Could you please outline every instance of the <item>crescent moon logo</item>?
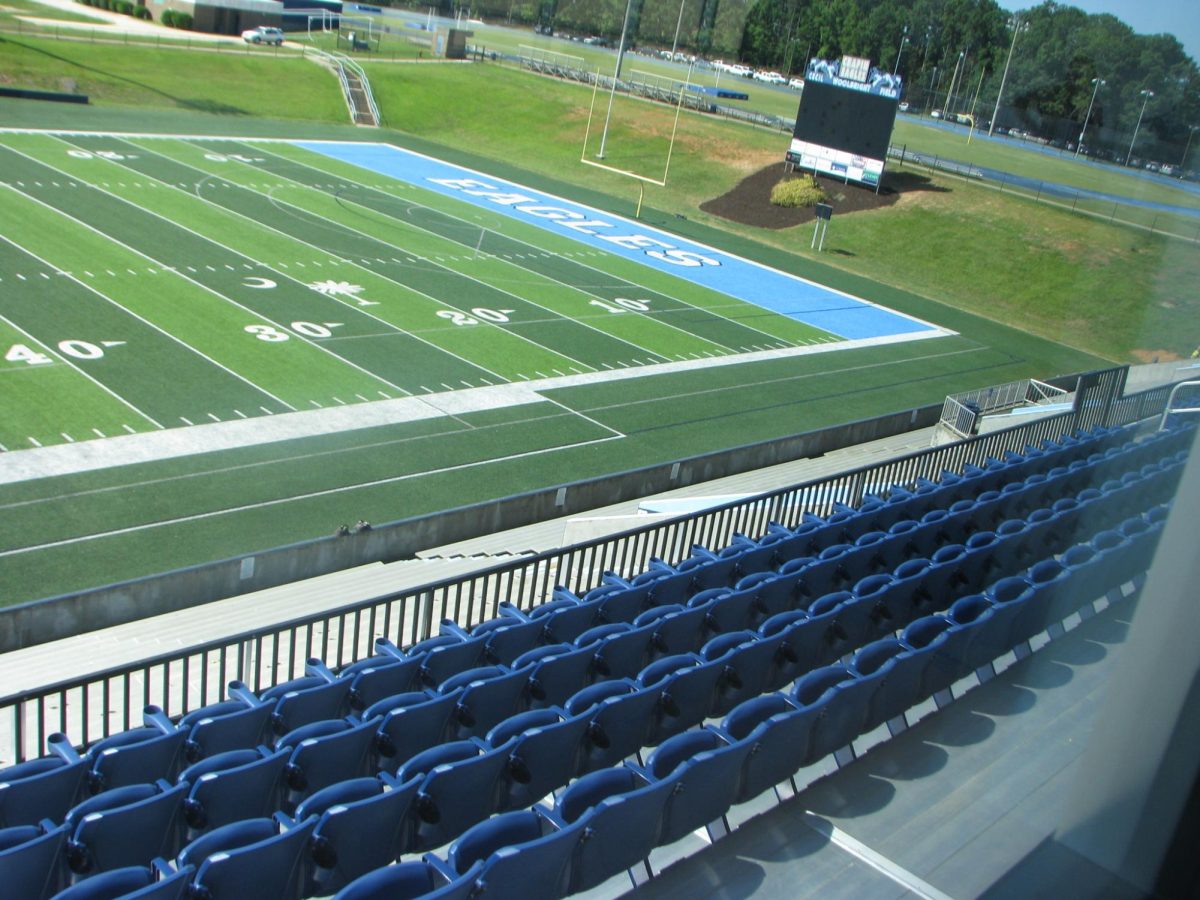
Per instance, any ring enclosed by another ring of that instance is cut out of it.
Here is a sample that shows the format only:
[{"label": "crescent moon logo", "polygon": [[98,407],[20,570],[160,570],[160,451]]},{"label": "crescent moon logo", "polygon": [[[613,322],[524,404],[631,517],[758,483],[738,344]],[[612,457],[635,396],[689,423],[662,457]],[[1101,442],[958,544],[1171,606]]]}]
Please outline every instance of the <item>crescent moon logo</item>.
[{"label": "crescent moon logo", "polygon": [[257,289],[271,289],[277,286],[276,282],[267,278],[256,276],[246,276],[243,283],[247,287]]}]

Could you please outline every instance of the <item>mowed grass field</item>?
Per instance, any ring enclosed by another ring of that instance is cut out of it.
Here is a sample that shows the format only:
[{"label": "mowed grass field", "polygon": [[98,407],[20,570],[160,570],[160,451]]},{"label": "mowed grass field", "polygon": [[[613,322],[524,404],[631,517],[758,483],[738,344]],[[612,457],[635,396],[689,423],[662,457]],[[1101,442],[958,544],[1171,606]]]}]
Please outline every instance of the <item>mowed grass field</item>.
[{"label": "mowed grass field", "polygon": [[[0,472],[32,457],[84,458],[112,437],[165,434],[173,450],[96,469],[67,463],[64,473],[5,477],[0,489],[0,574],[9,604],[330,534],[339,524],[364,518],[376,523],[783,435],[928,401],[968,386],[1086,367],[1095,360],[1036,341],[1025,343],[982,331],[903,343],[816,352],[841,341],[836,335],[570,239],[281,142],[83,134],[7,133],[0,136],[0,364],[6,414],[0,425]],[[207,436],[230,425],[253,433],[215,446]],[[527,386],[529,391],[493,401],[491,393]],[[878,301],[906,301],[883,290]],[[276,432],[276,421],[303,424]],[[930,311],[913,297],[915,316]]]}]

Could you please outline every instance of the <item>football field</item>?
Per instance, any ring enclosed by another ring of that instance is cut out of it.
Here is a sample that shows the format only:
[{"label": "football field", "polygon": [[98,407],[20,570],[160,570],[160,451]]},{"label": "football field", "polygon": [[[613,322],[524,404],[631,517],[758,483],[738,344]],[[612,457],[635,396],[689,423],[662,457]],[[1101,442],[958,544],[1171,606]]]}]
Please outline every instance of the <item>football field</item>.
[{"label": "football field", "polygon": [[385,521],[730,446],[908,405],[896,387],[911,384],[917,403],[964,385],[1005,380],[1023,361],[948,328],[642,223],[388,144],[0,131],[0,376],[5,404],[0,429],[0,567],[13,602],[325,535],[343,521]]}]

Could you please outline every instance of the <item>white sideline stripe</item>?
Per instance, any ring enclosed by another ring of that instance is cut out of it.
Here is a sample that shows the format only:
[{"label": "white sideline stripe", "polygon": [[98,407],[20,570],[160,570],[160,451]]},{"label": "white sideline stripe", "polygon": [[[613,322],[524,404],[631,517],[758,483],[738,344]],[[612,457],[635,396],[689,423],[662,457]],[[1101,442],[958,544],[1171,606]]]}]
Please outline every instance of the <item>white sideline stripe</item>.
[{"label": "white sideline stripe", "polygon": [[557,446],[535,449],[505,456],[480,460],[423,471],[315,491],[202,513],[162,520],[35,545],[0,552],[2,558],[87,542],[106,537],[130,534],[162,527],[221,517],[225,515],[279,506],[293,502],[341,493],[345,491],[367,489],[425,477],[429,475],[444,474],[516,460],[547,453],[619,440],[623,436],[616,435]]},{"label": "white sideline stripe", "polygon": [[834,844],[898,884],[925,900],[953,900],[949,895],[939,890],[889,859],[841,830],[825,819],[806,811],[802,813],[805,823],[815,831],[827,838]]},{"label": "white sideline stripe", "polygon": [[[0,471],[0,485],[42,478],[166,459],[379,426],[548,401],[539,392],[766,360],[773,360],[940,337],[936,332],[920,333],[787,348],[733,356],[673,362],[632,369],[617,369],[453,391],[432,392],[413,397],[375,401],[369,404],[276,414],[267,421],[258,417],[98,439],[31,450],[10,451],[4,455]],[[911,360],[896,360],[897,365]]]}]

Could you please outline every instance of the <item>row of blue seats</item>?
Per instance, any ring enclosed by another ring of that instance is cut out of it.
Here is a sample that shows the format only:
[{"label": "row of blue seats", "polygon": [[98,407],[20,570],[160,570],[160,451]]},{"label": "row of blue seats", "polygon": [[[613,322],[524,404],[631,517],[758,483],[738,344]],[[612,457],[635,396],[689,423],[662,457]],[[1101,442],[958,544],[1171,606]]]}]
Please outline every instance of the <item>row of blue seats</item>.
[{"label": "row of blue seats", "polygon": [[[92,791],[145,781],[146,777],[175,777],[182,747],[207,747],[209,756],[237,748],[247,751],[266,739],[268,722],[285,707],[306,723],[275,740],[275,750],[289,749],[300,758],[314,743],[366,744],[368,730],[362,723],[385,716],[375,740],[391,772],[415,753],[442,740],[480,735],[523,705],[559,705],[593,678],[632,677],[654,657],[698,650],[708,637],[764,624],[769,633],[787,628],[794,657],[819,665],[871,639],[898,629],[914,616],[944,606],[960,593],[1026,564],[1036,554],[1061,551],[1077,532],[1081,520],[1105,524],[1142,500],[1170,493],[1179,462],[1148,467],[1100,490],[1090,489],[1033,513],[1028,521],[1006,520],[996,533],[976,531],[961,545],[942,546],[929,558],[906,559],[891,574],[877,571],[893,560],[880,552],[881,541],[827,548],[818,560],[795,560],[768,577],[753,576],[735,589],[713,589],[693,598],[689,606],[662,606],[643,612],[631,623],[615,622],[589,629],[570,644],[546,645],[521,655],[511,670],[499,665],[450,674],[435,691],[419,690],[430,660],[453,659],[462,639],[419,655],[390,654],[386,660],[335,675],[314,660],[311,667],[321,675],[290,683],[256,698],[240,685],[232,687],[237,698],[172,723],[157,710],[149,709],[147,726],[117,735],[92,748],[85,767],[63,735],[55,735],[50,742],[61,758],[47,757],[8,770],[0,789],[0,825],[27,824],[45,818],[58,819],[74,803],[85,768]],[[406,692],[387,696],[354,721],[337,721],[354,689],[377,675]],[[834,590],[833,573],[856,572],[852,591]],[[288,763],[292,784],[304,785],[302,762]],[[971,523],[970,508],[940,522]],[[22,792],[40,795],[41,803],[19,802]],[[809,603],[808,591],[820,596]]]},{"label": "row of blue seats", "polygon": [[[457,805],[476,805],[494,773],[482,748],[440,747],[424,779],[379,777],[345,780],[313,796],[295,815],[236,822],[193,841],[175,856],[178,871],[160,862],[161,881],[144,865],[127,866],[78,884],[61,895],[72,900],[140,896],[177,896],[183,882],[199,896],[309,896],[345,886],[353,875],[372,872],[344,888],[341,898],[414,896],[402,884],[457,896],[556,896],[589,888],[646,857],[652,847],[671,842],[721,816],[730,805],[752,798],[891,719],[1023,642],[1078,605],[1080,596],[1102,596],[1144,570],[1164,519],[1160,509],[1073,548],[1060,560],[1042,560],[1023,576],[1003,578],[984,592],[955,601],[947,613],[916,619],[899,636],[869,643],[847,662],[810,670],[785,695],[765,694],[737,704],[720,725],[680,732],[660,745],[644,766],[606,767],[570,782],[552,805],[492,817],[467,829],[445,857],[379,868],[399,856],[397,835],[410,820],[428,820],[421,807],[430,793],[429,777],[436,772]],[[528,798],[568,784],[562,765],[596,721],[548,708],[511,721],[505,745],[520,743],[530,782],[541,779]],[[638,699],[636,689],[607,696],[600,702],[623,727],[654,706]],[[48,830],[29,843],[39,858],[64,837],[66,826]],[[107,841],[122,842],[130,835],[131,819],[108,824]],[[750,653],[734,668],[742,679],[753,680]],[[126,894],[131,885],[150,893]],[[37,871],[26,857],[24,871]]]},{"label": "row of blue seats", "polygon": [[[531,802],[568,783],[576,774],[610,767],[644,747],[663,741],[766,690],[780,687],[778,661],[787,630],[772,635],[734,634],[714,660],[686,653],[652,663],[635,681],[610,681],[587,688],[560,709],[547,709],[512,717],[481,740],[450,742],[423,752],[402,767],[397,777],[360,778],[351,756],[326,758],[332,784],[299,805],[296,822],[304,822],[335,807],[387,795],[391,819],[389,858],[442,845],[491,813]],[[1102,533],[1089,546],[1075,547],[1061,562],[1045,560],[1030,569],[1026,578],[1000,580],[988,593],[994,606],[1008,610],[1020,599],[1024,615],[1005,631],[997,646],[1009,646],[1072,612],[1080,597],[1093,597],[1115,583],[1114,574],[1144,569],[1161,523],[1161,509],[1148,517],[1128,520],[1119,532]],[[140,785],[112,790],[80,805],[54,833],[72,834],[65,856],[75,870],[112,869],[156,855],[176,855],[179,817],[205,805],[183,780],[178,784]],[[287,755],[261,749],[261,758],[230,768],[196,766],[188,775],[215,806],[238,806],[241,820],[248,795],[269,793]],[[869,645],[854,656],[862,675],[876,672],[908,641],[923,644],[912,625],[901,640],[892,637]],[[968,624],[973,605],[961,601],[953,605],[946,623]],[[887,710],[908,708],[914,692],[893,687]],[[306,885],[305,897],[331,886],[329,871]],[[338,839],[317,825],[316,843],[331,847]],[[406,815],[395,816],[403,792]],[[231,825],[214,830],[229,837]],[[783,683],[797,672],[794,668],[784,674]],[[191,843],[203,848],[203,835]]]},{"label": "row of blue seats", "polygon": [[1051,579],[1031,569],[1026,576],[1004,579],[987,592],[962,598],[947,612],[915,620],[899,637],[880,640],[859,650],[848,663],[819,668],[798,679],[787,694],[765,694],[736,706],[720,725],[685,731],[660,745],[642,766],[629,763],[585,775],[564,788],[551,805],[500,814],[470,829],[450,847],[445,858],[435,855],[374,870],[338,893],[338,900],[401,900],[417,896],[511,898],[547,900],[593,887],[638,863],[656,846],[669,844],[720,819],[733,804],[748,801],[884,723],[902,721],[905,712],[921,700],[937,694],[1009,650],[1028,644],[1030,625],[1062,612],[1063,597],[1103,596],[1135,576],[1156,541],[1163,517],[1123,522],[1121,534],[1106,533],[1067,552],[1072,560]]}]

